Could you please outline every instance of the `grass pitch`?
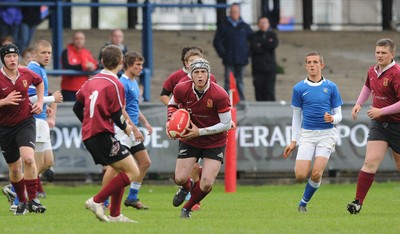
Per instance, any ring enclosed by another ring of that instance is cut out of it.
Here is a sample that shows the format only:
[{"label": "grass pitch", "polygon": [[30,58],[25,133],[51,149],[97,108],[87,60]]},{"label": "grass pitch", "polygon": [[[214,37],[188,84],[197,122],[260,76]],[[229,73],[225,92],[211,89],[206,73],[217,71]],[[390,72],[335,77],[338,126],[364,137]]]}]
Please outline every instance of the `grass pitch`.
[{"label": "grass pitch", "polygon": [[101,188],[97,185],[86,185],[71,187],[56,185],[46,185],[47,198],[40,200],[48,209],[45,214],[32,214],[28,213],[24,216],[15,216],[10,212],[5,196],[1,196],[0,209],[0,233],[111,233],[115,234],[124,233],[207,233],[348,233],[400,233],[400,227],[399,216],[400,212],[400,182],[394,182],[389,183],[374,183],[370,191],[360,214],[351,216],[346,210],[346,204],[354,198],[356,184],[323,184],[314,196],[308,206],[308,213],[297,213],[298,203],[303,193],[305,184],[288,185],[238,186],[236,193],[225,193],[223,184],[216,184],[212,191],[201,204],[201,210],[193,213],[190,220],[179,219],[180,209],[172,206],[172,198],[177,186],[146,185],[142,186],[140,197],[143,202],[151,208],[146,211],[141,211],[123,207],[121,212],[126,216],[140,222],[136,224],[126,223],[103,223],[98,221],[92,212],[84,208],[84,202]]}]

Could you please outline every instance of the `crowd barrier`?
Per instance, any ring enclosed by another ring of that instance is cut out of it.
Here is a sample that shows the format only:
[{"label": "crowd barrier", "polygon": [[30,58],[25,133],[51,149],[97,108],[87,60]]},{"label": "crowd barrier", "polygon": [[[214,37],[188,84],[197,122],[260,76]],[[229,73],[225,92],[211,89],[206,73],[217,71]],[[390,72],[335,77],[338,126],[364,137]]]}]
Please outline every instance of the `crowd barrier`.
[{"label": "crowd barrier", "polygon": [[[238,105],[237,110],[237,123],[238,127],[236,132],[237,152],[237,172],[252,173],[262,173],[293,172],[296,150],[289,159],[282,159],[283,148],[292,140],[290,135],[291,129],[292,111],[289,104],[276,102],[271,103],[251,102],[244,105]],[[51,135],[55,158],[55,170],[60,174],[100,173],[102,169],[99,165],[95,165],[91,157],[81,142],[81,125],[72,110],[72,103],[63,103],[58,106],[57,115],[57,126],[51,130]],[[337,127],[341,136],[336,146],[336,150],[332,155],[327,168],[342,171],[358,171],[363,164],[367,137],[369,120],[366,115],[367,105],[359,114],[359,120],[351,120],[351,109],[354,104],[343,104],[343,121]],[[178,150],[178,141],[169,139],[165,133],[166,107],[161,104],[145,103],[141,106],[141,110],[153,127],[153,135],[148,135],[146,128],[140,127],[145,137],[144,143],[150,155],[152,162],[149,172],[160,173],[174,173],[175,163]],[[380,167],[380,171],[395,171],[394,162],[389,150]],[[0,157],[0,173],[6,173],[8,169],[3,157]],[[224,166],[221,171],[224,172]]]}]

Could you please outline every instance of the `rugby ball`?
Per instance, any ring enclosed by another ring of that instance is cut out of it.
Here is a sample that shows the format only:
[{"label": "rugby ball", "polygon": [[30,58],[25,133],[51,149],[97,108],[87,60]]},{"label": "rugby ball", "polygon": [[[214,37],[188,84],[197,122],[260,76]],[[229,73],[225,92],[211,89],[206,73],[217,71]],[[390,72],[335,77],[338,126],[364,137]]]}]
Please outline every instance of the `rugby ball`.
[{"label": "rugby ball", "polygon": [[169,135],[173,138],[179,138],[185,134],[186,132],[186,128],[189,127],[190,123],[190,115],[188,111],[184,109],[178,109],[178,110],[174,112],[169,121],[169,132],[168,130]]}]

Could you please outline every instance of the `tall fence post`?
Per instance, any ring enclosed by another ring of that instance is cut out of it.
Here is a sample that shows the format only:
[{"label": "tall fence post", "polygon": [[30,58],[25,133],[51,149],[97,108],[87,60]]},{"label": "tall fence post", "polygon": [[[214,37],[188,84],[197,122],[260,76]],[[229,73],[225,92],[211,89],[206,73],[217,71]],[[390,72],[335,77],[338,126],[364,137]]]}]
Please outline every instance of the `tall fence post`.
[{"label": "tall fence post", "polygon": [[[153,6],[150,2],[146,0],[144,3],[143,10],[143,21],[142,38],[143,44],[142,42],[143,49],[142,47],[144,59],[145,57],[144,70],[148,73],[144,75],[144,79],[150,79],[152,75],[153,71],[153,52],[152,47],[153,43],[152,30],[152,21],[151,14],[153,7]],[[145,87],[144,85],[144,91],[143,98],[144,96],[144,101],[150,101],[151,93],[151,89],[150,85],[146,85]],[[142,82],[146,83],[150,83],[150,80],[145,80]]]},{"label": "tall fence post", "polygon": [[52,26],[53,32],[52,36],[53,50],[53,69],[61,69],[61,57],[63,46],[63,11],[62,0],[56,0],[56,4],[54,8],[54,13],[51,14],[53,18],[52,19]]}]

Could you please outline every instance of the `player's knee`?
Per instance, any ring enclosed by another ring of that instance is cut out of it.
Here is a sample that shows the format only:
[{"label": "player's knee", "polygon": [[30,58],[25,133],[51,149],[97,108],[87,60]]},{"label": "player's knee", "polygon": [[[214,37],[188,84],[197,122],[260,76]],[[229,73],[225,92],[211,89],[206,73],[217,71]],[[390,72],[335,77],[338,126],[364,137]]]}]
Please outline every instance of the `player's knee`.
[{"label": "player's knee", "polygon": [[23,160],[25,168],[26,167],[31,167],[35,165],[36,165],[35,162],[34,158],[32,157],[28,157]]},{"label": "player's knee", "polygon": [[22,175],[22,168],[20,167],[10,167],[9,172],[9,174],[11,178],[16,178],[20,176],[18,175]]},{"label": "player's knee", "polygon": [[306,180],[308,175],[308,173],[300,172],[296,172],[296,176],[295,177],[297,182],[302,182]]},{"label": "player's knee", "polygon": [[207,178],[201,178],[201,184],[200,182],[201,188],[201,190],[206,192],[211,190],[212,186],[214,182],[215,181]]},{"label": "player's knee", "polygon": [[320,181],[322,177],[322,173],[312,173],[311,178],[311,180],[315,182],[319,182]]},{"label": "player's knee", "polygon": [[187,180],[187,178],[177,177],[175,174],[174,181],[175,179],[175,184],[179,185],[180,186],[184,184]]},{"label": "player's knee", "polygon": [[143,172],[147,171],[147,170],[150,166],[151,165],[151,161],[150,160],[146,160],[148,161],[145,161],[139,164],[139,167],[140,171],[145,171]]}]

